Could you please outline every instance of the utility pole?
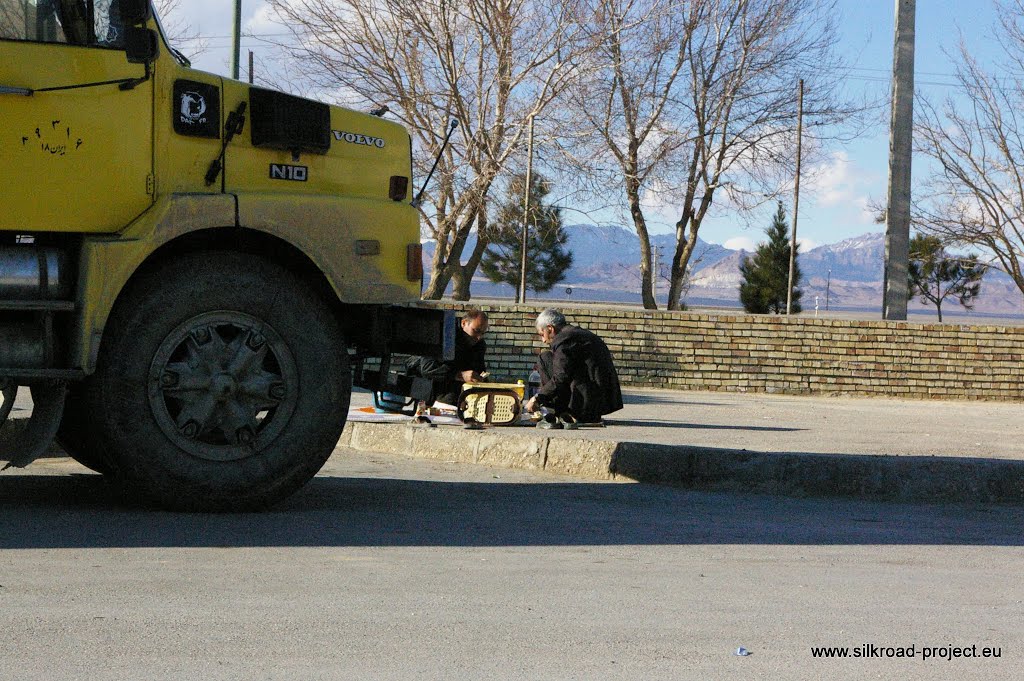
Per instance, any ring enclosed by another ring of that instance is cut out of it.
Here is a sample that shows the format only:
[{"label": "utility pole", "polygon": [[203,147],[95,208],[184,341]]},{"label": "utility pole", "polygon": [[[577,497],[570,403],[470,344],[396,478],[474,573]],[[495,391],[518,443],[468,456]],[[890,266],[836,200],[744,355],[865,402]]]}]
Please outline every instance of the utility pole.
[{"label": "utility pole", "polygon": [[792,311],[792,302],[794,283],[794,277],[796,265],[798,212],[799,206],[799,192],[801,169],[802,141],[802,126],[804,81],[800,78],[798,92],[798,113],[796,170],[794,190],[794,204],[788,279],[786,314],[790,315]]},{"label": "utility pole", "polygon": [[916,0],[896,0],[893,78],[891,113],[888,196],[887,200],[883,320],[907,320],[909,239],[914,79],[915,22]]},{"label": "utility pole", "polygon": [[826,311],[829,311],[829,298],[830,288],[831,270],[829,267],[827,275],[826,294]]},{"label": "utility pole", "polygon": [[240,76],[240,44],[241,10],[241,0],[235,0],[234,13],[233,41],[232,64],[232,78],[237,81]]},{"label": "utility pole", "polygon": [[254,83],[254,54],[252,50],[248,50],[248,55],[249,67],[248,69],[249,83],[252,84]]},{"label": "utility pole", "polygon": [[655,302],[657,305],[658,287],[658,246],[653,244],[652,245],[652,266],[653,276],[652,274],[653,295]]},{"label": "utility pole", "polygon": [[528,153],[527,170],[525,180],[525,186],[524,209],[521,244],[521,267],[519,292],[517,304],[525,304],[526,300],[527,265],[527,250],[529,225],[530,195],[532,176],[532,167],[534,136],[534,123],[535,117],[531,113],[529,124]]}]

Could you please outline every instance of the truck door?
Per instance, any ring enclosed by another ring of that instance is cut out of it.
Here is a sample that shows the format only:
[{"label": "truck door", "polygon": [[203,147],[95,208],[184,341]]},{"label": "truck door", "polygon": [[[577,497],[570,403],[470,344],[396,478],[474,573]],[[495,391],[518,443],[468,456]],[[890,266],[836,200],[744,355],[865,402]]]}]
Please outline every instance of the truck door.
[{"label": "truck door", "polygon": [[63,232],[113,232],[121,229],[153,204],[153,79],[133,82],[146,74],[146,66],[127,62],[117,0],[0,0],[0,230]]}]

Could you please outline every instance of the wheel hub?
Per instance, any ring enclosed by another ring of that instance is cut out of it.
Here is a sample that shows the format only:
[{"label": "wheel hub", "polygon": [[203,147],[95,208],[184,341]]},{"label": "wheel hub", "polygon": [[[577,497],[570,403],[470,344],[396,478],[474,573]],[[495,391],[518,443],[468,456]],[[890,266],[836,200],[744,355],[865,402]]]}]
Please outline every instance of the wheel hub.
[{"label": "wheel hub", "polygon": [[211,392],[219,402],[226,402],[234,395],[237,390],[237,383],[231,375],[226,373],[217,376],[211,380]]},{"label": "wheel hub", "polygon": [[203,314],[186,321],[171,332],[160,345],[151,365],[148,390],[152,412],[160,427],[174,443],[190,454],[211,460],[228,461],[251,456],[269,443],[284,429],[294,410],[298,386],[298,377],[291,351],[280,336],[269,326],[251,315],[233,311],[218,311]]}]

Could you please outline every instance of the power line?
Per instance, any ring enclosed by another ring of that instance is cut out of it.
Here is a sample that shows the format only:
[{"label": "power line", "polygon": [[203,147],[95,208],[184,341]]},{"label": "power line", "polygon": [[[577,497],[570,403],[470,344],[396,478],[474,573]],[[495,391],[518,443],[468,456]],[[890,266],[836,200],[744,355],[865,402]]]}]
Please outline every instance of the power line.
[{"label": "power line", "polygon": [[[844,80],[871,83],[891,84],[891,78],[883,75],[873,76],[868,74],[876,73],[881,74],[890,74],[891,70],[882,68],[859,66],[849,66],[838,70],[848,72]],[[931,80],[918,80],[916,76],[929,76],[943,78],[958,78],[957,74],[944,72],[928,71],[915,71],[915,81],[918,85],[951,88],[966,90],[970,87],[958,82],[947,82]],[[208,47],[221,48],[231,46],[232,35],[197,35],[178,39],[176,43],[205,43]],[[295,37],[295,32],[285,33],[244,33],[242,37],[246,46],[264,45],[271,39]],[[1000,83],[1015,83],[1018,79],[1024,79],[1024,76],[1006,76],[1002,77],[993,77],[993,81]],[[852,72],[861,72],[866,75],[857,75]],[[215,42],[223,40],[230,41],[226,43]]]},{"label": "power line", "polygon": [[[929,71],[915,71],[915,81],[924,84],[951,86],[958,86],[958,84],[922,81],[916,79],[916,76],[930,76],[944,78],[958,78],[956,73]],[[296,36],[295,32],[277,33],[250,33],[242,33],[242,38],[250,38],[256,40],[292,37]],[[891,74],[891,69],[874,67],[858,66],[841,67],[839,71]],[[229,40],[234,36],[228,35],[199,35],[180,40],[184,42],[188,41]],[[851,76],[847,79],[861,80],[872,82],[889,82],[890,78],[886,76],[873,77],[869,76]],[[996,80],[1010,81],[1016,78],[1011,76],[998,78]]]},{"label": "power line", "polygon": [[[242,33],[243,37],[257,38],[286,37],[293,36],[293,33]],[[199,35],[198,37],[202,39],[232,39],[233,35]]]}]

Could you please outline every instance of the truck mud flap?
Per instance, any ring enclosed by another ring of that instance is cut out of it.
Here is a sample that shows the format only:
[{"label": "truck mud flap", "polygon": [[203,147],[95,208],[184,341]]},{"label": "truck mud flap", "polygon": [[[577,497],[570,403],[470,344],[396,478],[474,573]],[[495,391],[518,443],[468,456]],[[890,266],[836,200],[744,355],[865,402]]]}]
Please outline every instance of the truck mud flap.
[{"label": "truck mud flap", "polygon": [[[2,470],[13,467],[23,468],[41,456],[53,442],[62,419],[67,391],[66,382],[58,380],[36,382],[30,387],[33,403],[32,414],[25,428],[5,438],[0,450],[0,458],[9,461]],[[0,422],[0,428],[7,429],[11,426]],[[4,405],[5,410],[7,401],[5,396]]]}]

